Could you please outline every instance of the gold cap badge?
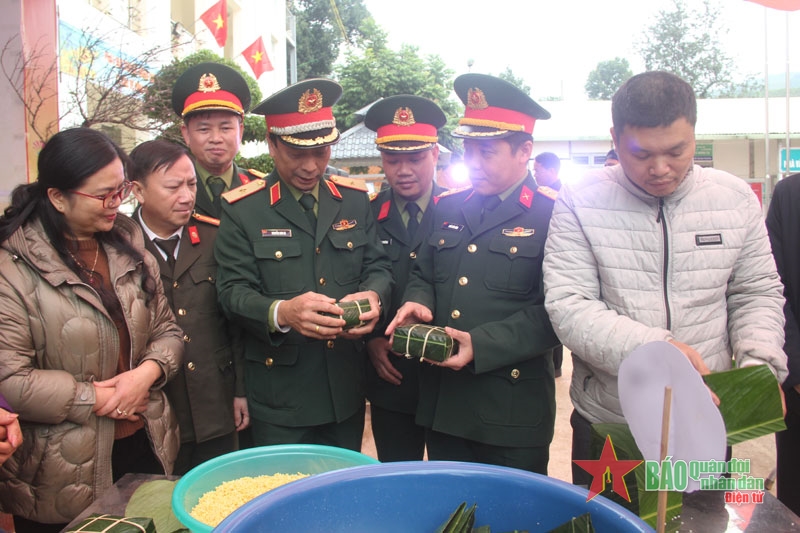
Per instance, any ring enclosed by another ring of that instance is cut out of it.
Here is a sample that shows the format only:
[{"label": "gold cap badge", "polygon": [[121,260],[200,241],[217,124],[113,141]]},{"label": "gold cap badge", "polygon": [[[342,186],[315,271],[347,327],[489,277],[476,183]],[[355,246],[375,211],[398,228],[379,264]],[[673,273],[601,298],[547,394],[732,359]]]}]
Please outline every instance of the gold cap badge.
[{"label": "gold cap badge", "polygon": [[394,117],[392,123],[399,126],[410,126],[416,124],[414,117],[413,112],[410,108],[406,107],[399,107],[395,112]]},{"label": "gold cap badge", "polygon": [[213,92],[221,90],[221,88],[215,75],[210,73],[206,73],[201,76],[199,82],[198,91],[206,93],[209,92]]},{"label": "gold cap badge", "polygon": [[467,107],[474,109],[484,109],[488,107],[488,103],[484,94],[482,90],[478,88],[471,88],[468,90]]},{"label": "gold cap badge", "polygon": [[298,112],[303,113],[309,113],[320,110],[323,106],[323,97],[321,93],[318,89],[315,88],[310,90],[305,91],[301,96],[298,103]]}]

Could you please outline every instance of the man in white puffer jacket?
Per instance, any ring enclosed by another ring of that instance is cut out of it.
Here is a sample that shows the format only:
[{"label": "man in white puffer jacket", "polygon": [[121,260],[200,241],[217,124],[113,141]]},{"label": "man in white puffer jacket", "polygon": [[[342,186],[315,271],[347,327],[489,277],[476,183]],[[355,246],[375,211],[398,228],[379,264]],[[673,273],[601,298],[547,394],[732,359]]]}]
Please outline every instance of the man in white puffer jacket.
[{"label": "man in white puffer jacket", "polygon": [[[691,86],[676,76],[663,72],[647,72],[630,78],[612,98],[612,135],[621,165],[595,170],[576,183],[564,183],[555,205],[545,250],[544,277],[547,310],[558,337],[573,353],[573,374],[570,393],[574,407],[572,459],[590,459],[590,423],[624,423],[617,390],[617,373],[622,360],[636,347],[653,340],[668,340],[680,348],[700,374],[755,364],[767,364],[781,382],[787,375],[783,328],[784,324],[782,286],[773,260],[759,201],[744,180],[725,172],[694,165],[696,102]],[[573,483],[586,484],[592,479],[581,469],[573,467]]]}]

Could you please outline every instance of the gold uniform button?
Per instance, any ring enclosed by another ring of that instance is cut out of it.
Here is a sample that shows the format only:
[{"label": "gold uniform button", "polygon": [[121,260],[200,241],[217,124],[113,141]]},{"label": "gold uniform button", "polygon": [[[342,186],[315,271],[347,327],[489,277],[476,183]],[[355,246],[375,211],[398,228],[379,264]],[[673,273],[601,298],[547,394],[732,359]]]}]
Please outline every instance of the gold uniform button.
[{"label": "gold uniform button", "polygon": [[470,253],[475,253],[477,250],[477,246],[474,244],[469,244],[467,248],[467,251]]},{"label": "gold uniform button", "polygon": [[458,319],[460,316],[460,311],[458,310],[453,310],[451,313],[451,318],[456,319]]},{"label": "gold uniform button", "polygon": [[510,251],[511,254],[516,254],[518,252],[518,248],[516,246],[512,246],[509,251]]},{"label": "gold uniform button", "polygon": [[187,314],[187,310],[183,308],[179,308],[181,309],[178,309],[177,314],[180,316],[186,316]]},{"label": "gold uniform button", "polygon": [[318,247],[316,249],[315,247],[315,252],[318,256],[321,252],[321,249]]},{"label": "gold uniform button", "polygon": [[510,374],[512,378],[516,379],[519,378],[520,374],[520,371],[517,369],[513,369]]},{"label": "gold uniform button", "polygon": [[208,276],[208,281],[212,283],[213,285],[215,282],[215,278],[212,276]]},{"label": "gold uniform button", "polygon": [[468,284],[468,278],[466,277],[460,277],[458,281],[459,285],[464,286]]},{"label": "gold uniform button", "polygon": [[412,259],[416,259],[417,255],[415,251],[411,251],[413,252],[410,252],[409,257]]},{"label": "gold uniform button", "polygon": [[174,281],[173,284],[173,288],[176,289],[179,287],[179,283],[178,281]]},{"label": "gold uniform button", "polygon": [[187,365],[187,367],[190,371],[194,371],[196,368],[195,364],[193,362],[189,362]]},{"label": "gold uniform button", "polygon": [[326,347],[330,349],[334,348],[335,343],[334,342],[333,340],[328,340],[326,344],[328,346]]},{"label": "gold uniform button", "polygon": [[187,334],[185,334],[183,338],[184,342],[187,343],[191,342],[191,339],[189,335]]},{"label": "gold uniform button", "polygon": [[439,245],[444,245],[445,243],[445,239],[440,239],[438,242]]},{"label": "gold uniform button", "polygon": [[274,362],[273,358],[267,358],[265,362],[266,366],[269,367],[273,366]]},{"label": "gold uniform button", "polygon": [[326,284],[326,279],[324,278],[320,278],[319,280],[319,284],[323,286],[327,285]]},{"label": "gold uniform button", "polygon": [[352,242],[348,241],[346,245],[348,249],[352,249],[354,245],[353,244]]},{"label": "gold uniform button", "polygon": [[282,251],[279,250],[274,253],[276,254],[274,254],[277,259],[281,259],[283,256],[283,255]]}]

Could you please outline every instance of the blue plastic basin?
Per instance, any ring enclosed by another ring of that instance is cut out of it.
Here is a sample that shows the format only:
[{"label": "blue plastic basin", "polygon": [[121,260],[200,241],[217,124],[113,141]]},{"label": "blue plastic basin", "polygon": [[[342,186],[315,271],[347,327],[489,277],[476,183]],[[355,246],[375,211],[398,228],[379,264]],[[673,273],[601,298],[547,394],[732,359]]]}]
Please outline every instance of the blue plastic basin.
[{"label": "blue plastic basin", "polygon": [[211,491],[224,482],[247,476],[271,475],[278,473],[292,474],[297,473],[314,474],[361,465],[374,464],[379,463],[376,459],[353,451],[329,446],[309,445],[277,445],[252,448],[226,454],[206,462],[192,469],[177,482],[172,497],[172,505],[173,511],[182,524],[195,533],[204,533],[211,532],[213,528],[193,518],[189,513],[204,493]]},{"label": "blue plastic basin", "polygon": [[649,532],[654,530],[636,516],[620,506],[600,496],[588,502],[586,490],[552,478],[515,469],[481,464],[431,461],[380,464],[356,467],[300,480],[272,491],[253,500],[233,513],[216,528],[214,532],[327,533],[344,532],[375,533],[433,533],[462,502],[477,503],[476,526],[489,525],[492,531],[501,532],[517,529],[546,532],[579,515],[590,512],[597,532]]}]

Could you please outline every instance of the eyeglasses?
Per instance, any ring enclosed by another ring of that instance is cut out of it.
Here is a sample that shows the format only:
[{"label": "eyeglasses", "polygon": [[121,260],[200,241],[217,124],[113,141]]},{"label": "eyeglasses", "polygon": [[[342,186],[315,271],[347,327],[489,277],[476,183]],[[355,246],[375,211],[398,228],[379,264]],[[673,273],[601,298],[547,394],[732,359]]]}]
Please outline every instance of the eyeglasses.
[{"label": "eyeglasses", "polygon": [[103,203],[103,208],[108,209],[120,204],[129,196],[133,187],[133,182],[126,180],[124,180],[122,185],[117,189],[103,196],[92,195],[78,191],[71,191],[72,193],[91,198],[102,201]]}]

